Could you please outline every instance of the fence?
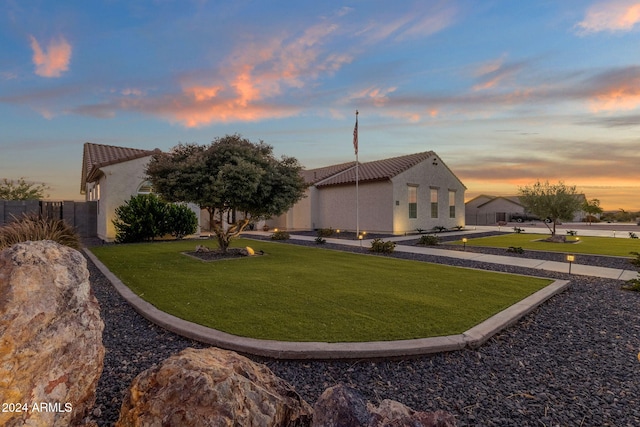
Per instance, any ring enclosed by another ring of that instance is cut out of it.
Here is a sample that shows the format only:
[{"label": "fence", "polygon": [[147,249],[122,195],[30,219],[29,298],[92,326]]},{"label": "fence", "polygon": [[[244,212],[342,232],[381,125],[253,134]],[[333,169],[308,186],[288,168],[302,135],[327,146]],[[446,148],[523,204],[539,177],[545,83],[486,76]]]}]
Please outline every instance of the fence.
[{"label": "fence", "polygon": [[75,228],[81,237],[95,237],[97,233],[97,202],[93,201],[89,202],[60,201],[56,202],[50,201],[28,200],[24,201],[4,200],[0,200],[0,226],[12,221],[16,218],[20,217],[24,214],[29,214],[34,213],[50,219],[61,219]]}]

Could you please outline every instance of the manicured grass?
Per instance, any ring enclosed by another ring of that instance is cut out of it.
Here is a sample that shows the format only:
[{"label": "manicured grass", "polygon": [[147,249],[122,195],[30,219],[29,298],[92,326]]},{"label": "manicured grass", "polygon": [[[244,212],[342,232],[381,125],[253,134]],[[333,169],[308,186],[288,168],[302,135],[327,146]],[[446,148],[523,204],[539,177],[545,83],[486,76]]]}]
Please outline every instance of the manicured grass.
[{"label": "manicured grass", "polygon": [[180,253],[194,249],[199,242],[191,241],[107,246],[92,248],[97,257],[137,294],[163,311],[187,320],[240,336],[289,341],[355,342],[362,341],[408,339],[459,334],[549,284],[550,280],[451,267],[403,260],[261,241],[237,240],[233,246],[249,246],[265,252],[264,256],[208,262],[203,262]]},{"label": "manicured grass", "polygon": [[[575,241],[579,238],[579,243],[554,243],[539,241],[537,240],[549,238],[550,234],[542,234],[514,233],[505,235],[477,238],[469,238],[466,244],[468,246],[477,246],[507,248],[511,246],[517,247],[521,247],[526,250],[535,250],[555,252],[574,253],[629,257],[630,251],[640,251],[640,239],[631,239],[585,236],[567,236],[567,241]],[[462,245],[461,240],[453,243]]]}]

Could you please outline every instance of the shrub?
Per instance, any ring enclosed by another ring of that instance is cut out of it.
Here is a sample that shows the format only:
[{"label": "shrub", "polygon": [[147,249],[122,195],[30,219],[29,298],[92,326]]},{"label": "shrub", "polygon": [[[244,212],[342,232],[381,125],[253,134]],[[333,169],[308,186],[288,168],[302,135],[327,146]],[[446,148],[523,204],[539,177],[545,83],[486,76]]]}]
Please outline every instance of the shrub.
[{"label": "shrub", "polygon": [[329,237],[333,235],[334,235],[335,232],[336,231],[331,228],[322,228],[317,230],[317,236],[320,237]]},{"label": "shrub", "polygon": [[640,268],[640,252],[638,252],[634,251],[629,253],[634,256],[635,256],[635,259],[631,259],[629,260],[631,264],[632,264],[635,266]]},{"label": "shrub", "polygon": [[524,233],[525,230],[521,228],[517,227],[512,228],[514,229],[515,233],[520,234],[520,233]]},{"label": "shrub", "polygon": [[12,246],[17,243],[28,241],[51,240],[63,245],[78,249],[80,248],[80,240],[76,230],[61,219],[51,219],[43,218],[36,214],[27,214],[6,225],[0,227],[0,249]]},{"label": "shrub", "polygon": [[390,253],[394,252],[396,244],[395,242],[389,241],[386,242],[379,238],[375,238],[371,243],[370,251],[378,253]]},{"label": "shrub", "polygon": [[188,235],[193,234],[197,232],[198,220],[196,215],[188,206],[181,204],[168,204],[166,207],[166,215],[165,219],[166,227],[166,232],[178,239],[181,239]]},{"label": "shrub", "polygon": [[128,243],[152,240],[167,233],[166,215],[167,209],[167,203],[161,200],[155,194],[144,194],[142,195],[132,196],[130,200],[123,205],[116,208],[115,213],[116,217],[113,221],[116,231],[116,243]]},{"label": "shrub", "polygon": [[290,238],[290,234],[289,233],[285,231],[280,230],[275,232],[271,235],[271,239],[274,240],[286,240]]},{"label": "shrub", "polygon": [[420,228],[416,228],[416,230],[419,234],[423,234],[425,231],[425,229]]},{"label": "shrub", "polygon": [[456,230],[460,231],[465,228],[463,227],[465,226],[460,225],[458,225],[454,227]]},{"label": "shrub", "polygon": [[326,243],[326,239],[325,239],[320,236],[318,236],[317,238],[316,236],[315,243],[318,244],[324,244]]},{"label": "shrub", "polygon": [[440,240],[437,236],[433,235],[424,235],[419,238],[417,245],[422,245],[429,246],[438,245],[440,241]]},{"label": "shrub", "polygon": [[640,292],[640,278],[635,278],[637,279],[632,279],[627,281],[626,284],[622,285],[622,289],[625,290],[631,291]]},{"label": "shrub", "polygon": [[510,246],[507,250],[507,252],[512,253],[523,254],[524,252],[523,248],[521,247],[516,247]]},{"label": "shrub", "polygon": [[441,226],[435,226],[434,228],[433,226],[433,231],[437,232],[435,233],[446,231],[447,229],[447,227]]},{"label": "shrub", "polygon": [[632,239],[638,239],[638,235],[637,237],[636,233],[632,232],[629,232],[629,237]]},{"label": "shrub", "polygon": [[568,230],[566,231],[567,235],[573,236],[577,236],[578,232],[574,230]]}]

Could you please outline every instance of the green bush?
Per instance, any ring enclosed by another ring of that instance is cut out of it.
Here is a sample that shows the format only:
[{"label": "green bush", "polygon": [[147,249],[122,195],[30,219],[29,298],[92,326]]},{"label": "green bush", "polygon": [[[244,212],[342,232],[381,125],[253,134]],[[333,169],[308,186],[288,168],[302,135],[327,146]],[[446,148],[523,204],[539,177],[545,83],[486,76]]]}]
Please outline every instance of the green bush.
[{"label": "green bush", "polygon": [[317,236],[320,237],[329,237],[333,235],[334,235],[335,232],[336,231],[331,228],[322,228],[317,230]]},{"label": "green bush", "polygon": [[625,290],[631,291],[640,292],[640,278],[636,278],[638,279],[632,279],[627,281],[625,285],[622,285],[622,289]]},{"label": "green bush", "polygon": [[525,232],[525,230],[521,228],[517,227],[514,227],[513,229],[516,234],[520,234]]},{"label": "green bush", "polygon": [[440,240],[437,236],[433,235],[424,235],[419,238],[417,245],[421,245],[430,246],[438,245],[440,241]]},{"label": "green bush", "polygon": [[166,208],[166,215],[165,219],[166,227],[166,232],[178,239],[181,239],[188,235],[193,234],[197,232],[198,220],[196,215],[188,206],[181,204],[168,204]]},{"label": "green bush", "polygon": [[316,236],[315,243],[318,244],[324,244],[326,243],[326,239],[322,238],[324,237],[319,236],[317,238]]},{"label": "green bush", "polygon": [[12,246],[17,243],[28,241],[51,240],[63,245],[76,249],[80,248],[80,240],[76,230],[61,219],[49,219],[41,217],[36,214],[26,214],[14,221],[1,227],[0,228],[0,250]]},{"label": "green bush", "polygon": [[386,242],[379,238],[375,238],[371,243],[371,246],[369,250],[372,252],[381,253],[390,253],[394,252],[396,244],[395,242],[389,241]]},{"label": "green bush", "polygon": [[518,247],[510,246],[507,250],[507,252],[512,253],[522,254],[524,253],[524,249],[522,247]]},{"label": "green bush", "polygon": [[280,230],[275,232],[271,235],[271,239],[274,240],[286,240],[290,238],[290,234],[289,233],[285,231]]},{"label": "green bush", "polygon": [[129,243],[153,240],[167,234],[167,203],[163,201],[153,194],[144,194],[142,195],[132,196],[130,200],[125,202],[125,204],[116,208],[115,213],[116,217],[113,221],[116,231],[116,243]]},{"label": "green bush", "polygon": [[629,253],[634,256],[635,256],[635,259],[629,259],[630,263],[637,267],[640,267],[640,252],[638,252],[634,251]]}]

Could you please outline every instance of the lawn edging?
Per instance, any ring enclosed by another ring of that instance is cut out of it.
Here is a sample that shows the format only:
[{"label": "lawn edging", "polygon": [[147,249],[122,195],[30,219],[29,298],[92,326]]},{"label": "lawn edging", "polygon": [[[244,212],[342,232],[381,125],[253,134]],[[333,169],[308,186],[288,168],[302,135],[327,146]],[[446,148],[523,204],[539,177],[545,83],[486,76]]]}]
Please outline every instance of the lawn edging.
[{"label": "lawn edging", "polygon": [[338,343],[316,342],[295,342],[266,340],[236,336],[181,319],[158,309],[138,296],[121,281],[87,248],[83,248],[84,253],[104,275],[123,298],[141,315],[158,326],[182,336],[207,344],[234,351],[278,359],[296,359],[300,360],[323,359],[357,359],[413,356],[479,347],[501,330],[516,323],[519,319],[553,296],[569,288],[570,282],[565,280],[557,280],[526,298],[491,317],[462,334],[407,340],[363,342],[342,342]]}]

